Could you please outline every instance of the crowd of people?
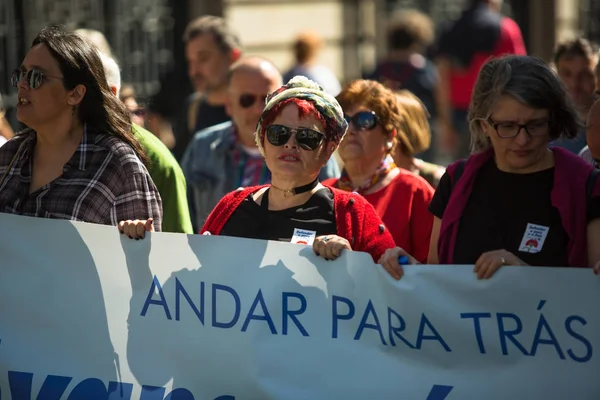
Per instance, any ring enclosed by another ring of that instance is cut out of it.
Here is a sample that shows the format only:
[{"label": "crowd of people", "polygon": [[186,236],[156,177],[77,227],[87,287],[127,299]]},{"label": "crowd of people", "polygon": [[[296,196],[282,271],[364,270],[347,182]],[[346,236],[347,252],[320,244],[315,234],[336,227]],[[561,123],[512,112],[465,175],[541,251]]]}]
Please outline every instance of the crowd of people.
[{"label": "crowd of people", "polygon": [[[322,44],[311,34],[302,34],[294,45],[297,63],[283,75],[268,58],[243,53],[241,41],[223,18],[204,16],[190,22],[183,39],[192,94],[176,99],[169,84],[145,107],[139,106],[133,88],[122,85],[119,67],[102,35],[89,31],[70,32],[53,26],[42,29],[19,67],[10,79],[18,91],[17,119],[28,128],[15,134],[1,132],[6,141],[0,148],[0,212],[112,225],[132,239],[142,239],[148,231],[219,235],[291,242],[311,245],[316,255],[333,261],[345,250],[365,251],[395,279],[402,278],[404,264],[470,264],[479,279],[489,278],[502,266],[590,267],[600,271],[600,103],[596,101],[600,71],[597,47],[583,37],[558,44],[552,64],[526,54],[518,25],[500,13],[499,0],[472,0],[466,12],[442,35],[433,52],[427,51],[434,39],[431,19],[413,10],[395,19],[389,30],[389,55],[369,74],[341,85],[328,68],[318,65],[315,55]],[[448,166],[435,164],[437,148],[452,160]]]}]

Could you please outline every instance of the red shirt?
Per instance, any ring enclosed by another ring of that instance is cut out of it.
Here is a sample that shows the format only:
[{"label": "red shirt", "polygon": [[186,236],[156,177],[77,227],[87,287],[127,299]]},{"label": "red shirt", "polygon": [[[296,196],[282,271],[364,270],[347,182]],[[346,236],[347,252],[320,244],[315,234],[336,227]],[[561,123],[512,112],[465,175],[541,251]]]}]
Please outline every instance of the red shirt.
[{"label": "red shirt", "polygon": [[[373,193],[364,196],[367,201],[372,204],[391,234],[397,246],[401,247],[421,263],[426,263],[429,249],[433,220],[433,216],[428,210],[429,203],[433,197],[434,189],[423,178],[401,168],[399,173],[388,185]],[[329,179],[322,184],[334,186],[336,179]]]},{"label": "red shirt", "polygon": [[515,21],[509,18],[503,17],[500,23],[500,36],[492,52],[482,52],[474,54],[472,60],[466,69],[462,70],[458,69],[453,69],[451,73],[450,84],[451,102],[454,108],[464,110],[468,110],[473,89],[480,70],[485,62],[491,57],[495,57],[509,54],[522,55],[526,55],[526,51],[519,26]]}]

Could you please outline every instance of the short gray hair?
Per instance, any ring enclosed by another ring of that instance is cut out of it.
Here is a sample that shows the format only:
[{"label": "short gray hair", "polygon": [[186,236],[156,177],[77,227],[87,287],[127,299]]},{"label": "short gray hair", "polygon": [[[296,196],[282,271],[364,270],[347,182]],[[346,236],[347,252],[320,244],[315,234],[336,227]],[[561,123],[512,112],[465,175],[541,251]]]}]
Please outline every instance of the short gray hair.
[{"label": "short gray hair", "polygon": [[116,94],[118,97],[121,87],[121,76],[120,69],[115,59],[101,52],[100,53],[105,73],[107,82],[110,88],[116,87]]},{"label": "short gray hair", "polygon": [[489,60],[483,66],[478,76],[472,95],[468,116],[469,125],[471,133],[471,147],[474,152],[489,148],[491,144],[482,129],[481,122],[489,118],[500,97],[508,96],[531,108],[548,110],[551,122],[550,139],[554,140],[560,137],[574,138],[583,126],[573,102],[564,85],[554,71],[542,60],[536,57],[510,55]]}]

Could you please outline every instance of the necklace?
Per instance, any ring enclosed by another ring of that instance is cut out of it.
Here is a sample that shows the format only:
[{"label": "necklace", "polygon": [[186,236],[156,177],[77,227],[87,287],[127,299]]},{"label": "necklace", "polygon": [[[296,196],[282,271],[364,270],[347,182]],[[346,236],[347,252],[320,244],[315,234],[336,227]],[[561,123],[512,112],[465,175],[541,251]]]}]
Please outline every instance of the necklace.
[{"label": "necklace", "polygon": [[290,189],[282,189],[275,186],[271,184],[271,188],[273,188],[283,192],[284,194],[284,198],[295,195],[307,192],[311,190],[317,186],[319,182],[318,178],[315,179],[315,180],[308,184]]}]

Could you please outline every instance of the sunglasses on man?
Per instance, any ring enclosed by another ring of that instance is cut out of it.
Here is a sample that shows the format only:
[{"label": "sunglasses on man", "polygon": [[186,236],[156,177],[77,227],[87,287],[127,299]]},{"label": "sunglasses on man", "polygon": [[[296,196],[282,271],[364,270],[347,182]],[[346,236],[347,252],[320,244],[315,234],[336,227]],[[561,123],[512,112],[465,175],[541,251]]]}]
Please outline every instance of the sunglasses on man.
[{"label": "sunglasses on man", "polygon": [[308,151],[313,151],[317,149],[322,142],[325,136],[324,134],[318,131],[303,127],[293,128],[282,125],[271,125],[266,128],[266,137],[270,144],[274,146],[281,146],[285,145],[294,133],[296,141],[301,148]]},{"label": "sunglasses on man", "polygon": [[58,79],[63,80],[65,78],[48,75],[36,68],[33,68],[26,72],[25,72],[20,69],[13,70],[11,77],[11,82],[12,86],[17,87],[23,76],[25,76],[27,84],[30,89],[37,89],[43,83],[44,79]]},{"label": "sunglasses on man", "polygon": [[373,130],[379,121],[379,118],[374,111],[363,111],[357,113],[352,116],[344,115],[344,118],[348,124],[352,123],[356,129],[363,131],[366,130]]},{"label": "sunglasses on man", "polygon": [[246,93],[239,96],[239,105],[243,108],[249,108],[253,106],[257,100],[260,101],[263,106],[267,103],[266,102],[267,95],[258,96],[253,94]]}]

